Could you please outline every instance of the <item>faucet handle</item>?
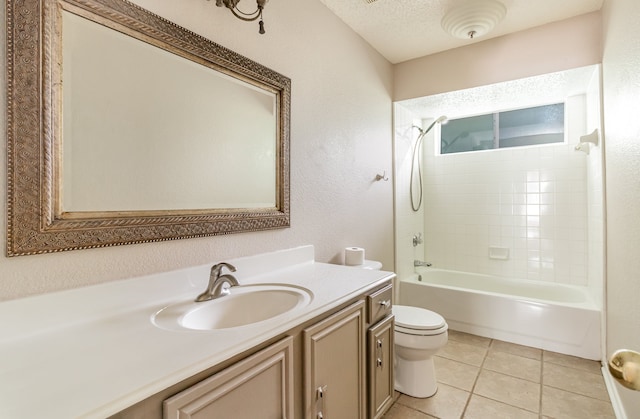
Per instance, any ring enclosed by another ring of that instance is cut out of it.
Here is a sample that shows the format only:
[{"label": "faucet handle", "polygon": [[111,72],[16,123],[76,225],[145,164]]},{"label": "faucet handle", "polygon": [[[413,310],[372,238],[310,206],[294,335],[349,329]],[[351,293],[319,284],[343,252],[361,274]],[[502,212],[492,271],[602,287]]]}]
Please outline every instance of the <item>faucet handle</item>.
[{"label": "faucet handle", "polygon": [[213,265],[211,269],[211,273],[212,275],[215,273],[217,277],[220,273],[222,269],[226,267],[228,269],[232,272],[235,272],[236,270],[235,266],[225,262],[220,262],[220,263]]}]

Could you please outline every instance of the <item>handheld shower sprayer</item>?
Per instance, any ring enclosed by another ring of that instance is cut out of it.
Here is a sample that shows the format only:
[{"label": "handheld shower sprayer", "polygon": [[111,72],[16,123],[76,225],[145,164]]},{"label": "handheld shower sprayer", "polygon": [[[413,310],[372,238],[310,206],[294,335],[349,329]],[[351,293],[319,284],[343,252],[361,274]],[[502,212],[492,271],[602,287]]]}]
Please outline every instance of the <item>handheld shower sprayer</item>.
[{"label": "handheld shower sprayer", "polygon": [[435,122],[436,123],[442,123],[442,124],[446,123],[447,119],[447,117],[443,115],[439,117],[438,117]]},{"label": "handheld shower sprayer", "polygon": [[[422,168],[422,160],[421,158],[422,144],[424,136],[431,131],[434,126],[439,123],[444,124],[447,120],[447,116],[441,116],[436,119],[425,129],[419,127],[414,125],[420,133],[417,139],[413,149],[411,166],[410,187],[410,192],[411,206],[413,211],[416,212],[420,209],[422,203],[423,195]],[[414,194],[414,182],[416,159],[417,161],[418,195],[418,203],[415,205]]]}]

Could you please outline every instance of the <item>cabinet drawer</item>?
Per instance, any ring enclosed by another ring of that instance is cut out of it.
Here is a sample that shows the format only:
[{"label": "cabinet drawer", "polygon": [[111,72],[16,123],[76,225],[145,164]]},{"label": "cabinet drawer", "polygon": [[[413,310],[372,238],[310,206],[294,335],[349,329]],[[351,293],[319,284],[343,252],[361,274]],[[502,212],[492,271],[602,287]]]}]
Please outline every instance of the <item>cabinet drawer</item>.
[{"label": "cabinet drawer", "polygon": [[372,324],[384,318],[392,313],[392,298],[393,294],[392,285],[389,285],[372,294],[367,297],[368,313],[368,323]]}]

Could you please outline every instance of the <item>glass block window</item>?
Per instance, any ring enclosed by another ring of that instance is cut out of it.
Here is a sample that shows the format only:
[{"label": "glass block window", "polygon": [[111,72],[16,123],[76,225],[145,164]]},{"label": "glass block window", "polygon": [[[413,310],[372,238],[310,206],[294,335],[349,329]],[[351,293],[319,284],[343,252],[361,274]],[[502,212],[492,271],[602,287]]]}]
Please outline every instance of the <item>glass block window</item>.
[{"label": "glass block window", "polygon": [[449,120],[446,124],[441,126],[441,143],[440,153],[445,154],[493,149],[526,146],[564,142],[565,121],[564,114],[564,103],[554,104],[468,117]]}]

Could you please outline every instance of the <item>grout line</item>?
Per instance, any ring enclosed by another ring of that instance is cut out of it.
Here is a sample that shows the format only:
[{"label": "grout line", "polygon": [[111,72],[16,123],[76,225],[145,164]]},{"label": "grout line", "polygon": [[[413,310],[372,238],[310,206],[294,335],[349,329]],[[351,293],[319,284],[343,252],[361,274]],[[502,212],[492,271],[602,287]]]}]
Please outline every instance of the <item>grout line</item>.
[{"label": "grout line", "polygon": [[[543,361],[549,364],[566,368],[573,370],[579,371],[585,373],[594,375],[598,376],[601,375],[601,371],[595,372],[593,372],[583,368],[573,366],[555,362],[549,361]],[[595,362],[597,361],[592,361]]]},{"label": "grout line", "polygon": [[544,385],[543,381],[545,364],[544,359],[544,351],[542,351],[541,357],[540,378],[540,388],[539,407],[538,411],[539,417],[542,417],[543,407],[543,397]]},{"label": "grout line", "polygon": [[[484,371],[490,371],[494,373],[503,375],[541,385],[540,386],[540,393],[538,401],[538,407],[537,412],[501,400],[497,400],[490,397],[477,395],[480,397],[484,397],[485,399],[492,400],[498,403],[518,409],[530,412],[537,415],[541,418],[542,416],[541,411],[542,389],[542,353],[540,360],[530,358],[509,352],[505,351],[501,351],[497,349],[493,349],[495,352],[502,353],[529,360],[540,361],[540,372],[539,383],[521,377],[517,377],[512,375],[501,372],[490,370],[484,368],[485,361],[489,354],[489,349],[493,348],[493,343],[497,340],[491,339],[490,345],[488,348],[487,353],[483,361],[477,378],[472,390],[472,394],[475,394],[475,386],[481,372]],[[466,405],[465,410],[466,412]]]},{"label": "grout line", "polygon": [[486,348],[485,354],[481,363],[478,369],[478,373],[475,379],[470,391],[469,390],[469,395],[466,402],[461,415],[461,418],[464,418],[466,412],[472,397],[475,393],[475,388],[479,379],[481,373],[482,373],[485,362],[489,354],[489,350],[494,340],[492,338]]},{"label": "grout line", "polygon": [[576,395],[586,398],[604,402],[611,402],[610,397],[606,391],[606,386],[605,389],[605,394],[607,395],[607,399],[605,401],[601,398],[595,397],[588,395],[564,388],[551,385],[545,385],[545,387],[547,387]]}]

